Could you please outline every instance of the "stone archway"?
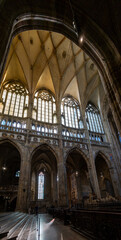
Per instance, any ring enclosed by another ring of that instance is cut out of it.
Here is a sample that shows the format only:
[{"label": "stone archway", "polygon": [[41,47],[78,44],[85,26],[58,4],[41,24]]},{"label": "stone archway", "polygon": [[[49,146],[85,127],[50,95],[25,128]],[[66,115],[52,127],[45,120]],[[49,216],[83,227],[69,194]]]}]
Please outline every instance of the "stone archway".
[{"label": "stone archway", "polygon": [[[45,211],[47,207],[58,204],[57,203],[57,160],[53,151],[47,144],[42,144],[42,145],[38,147],[33,151],[31,159],[31,170],[30,197],[30,201],[28,204],[32,209],[33,213],[36,205],[39,207],[39,211]],[[39,176],[41,173],[44,177],[43,184],[43,189],[40,189],[39,186]],[[43,191],[43,193],[42,194],[39,192]],[[43,195],[43,197],[40,196]]]},{"label": "stone archway", "polygon": [[99,153],[96,157],[95,162],[97,174],[99,185],[100,190],[101,194],[101,198],[110,198],[110,196],[114,197],[115,196],[112,182],[112,179],[110,174],[109,167],[105,159],[102,154]]},{"label": "stone archway", "polygon": [[67,156],[66,161],[67,180],[68,199],[69,203],[69,207],[76,206],[82,204],[83,204],[84,200],[89,198],[89,195],[93,193],[93,190],[92,185],[90,181],[89,175],[87,162],[83,155],[79,149],[75,148],[75,149],[70,150]]},{"label": "stone archway", "polygon": [[0,208],[1,206],[2,208],[2,212],[4,208],[5,211],[11,211],[15,210],[16,206],[16,200],[13,205],[12,203],[11,205],[12,199],[17,199],[19,183],[20,170],[21,162],[21,158],[20,153],[14,143],[12,144],[9,140],[5,140],[0,143],[0,153],[1,151],[0,158],[0,188],[1,194],[0,192],[1,198]]}]

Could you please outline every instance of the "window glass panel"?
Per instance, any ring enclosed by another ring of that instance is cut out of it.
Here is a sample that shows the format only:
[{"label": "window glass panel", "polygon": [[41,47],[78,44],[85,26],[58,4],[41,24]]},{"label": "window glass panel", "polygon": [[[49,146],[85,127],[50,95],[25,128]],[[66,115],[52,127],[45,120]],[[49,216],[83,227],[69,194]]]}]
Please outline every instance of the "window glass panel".
[{"label": "window glass panel", "polygon": [[32,112],[32,118],[36,120],[36,111],[34,109]]},{"label": "window glass panel", "polygon": [[17,126],[17,128],[21,128],[21,125],[18,121]]},{"label": "window glass panel", "polygon": [[13,127],[16,127],[16,122],[14,120],[13,125]]},{"label": "window glass panel", "polygon": [[57,104],[53,103],[53,114],[56,110],[56,105]]},{"label": "window glass panel", "polygon": [[27,109],[25,109],[24,112],[24,118],[27,117]]},{"label": "window glass panel", "polygon": [[4,120],[2,120],[1,125],[6,125],[6,121]]},{"label": "window glass panel", "polygon": [[4,113],[7,114],[8,114],[9,110],[10,103],[11,97],[11,92],[8,92],[7,99],[6,101]]},{"label": "window glass panel", "polygon": [[29,100],[29,96],[28,95],[26,96],[25,105],[28,106]]},{"label": "window glass panel", "polygon": [[39,200],[44,199],[44,175],[41,171],[38,177],[38,199],[41,199]]},{"label": "window glass panel", "polygon": [[61,118],[62,124],[65,124],[67,126],[74,128],[79,128],[82,126],[78,124],[80,119],[81,119],[81,114],[79,104],[73,97],[66,97],[62,99],[61,108],[61,114],[62,112],[65,118],[65,123],[64,122],[63,118]]},{"label": "window glass panel", "polygon": [[[101,119],[99,111],[93,104],[89,103],[87,106],[86,110],[87,124],[89,130],[93,132],[101,133],[105,133],[104,132],[102,125]],[[99,138],[96,138],[97,141],[99,141]]]},{"label": "window glass panel", "polygon": [[20,175],[20,170],[15,173],[15,177],[18,177],[19,179]]},{"label": "window glass panel", "polygon": [[35,126],[36,125],[32,124],[32,130],[35,130]]},{"label": "window glass panel", "polygon": [[53,117],[53,123],[57,123],[57,118],[55,114]]},{"label": "window glass panel", "polygon": [[62,124],[64,125],[65,124],[64,117],[62,115],[61,120]]},{"label": "window glass panel", "polygon": [[37,107],[37,98],[34,98],[34,107]]},{"label": "window glass panel", "polygon": [[0,113],[2,113],[3,107],[3,105],[1,101],[0,103]]},{"label": "window glass panel", "polygon": [[3,101],[4,103],[5,101],[7,90],[4,90],[3,93],[2,97]]},{"label": "window glass panel", "polygon": [[[20,104],[19,109],[19,117],[22,117],[24,104],[24,96],[21,96]],[[26,117],[28,116],[23,115]],[[27,109],[26,112],[27,114]],[[24,110],[24,112],[25,112],[25,111]]]},{"label": "window glass panel", "polygon": [[27,92],[22,85],[21,85],[16,82],[17,83],[13,83],[7,84],[3,87],[6,89],[4,89],[2,97],[3,97],[4,101],[6,100],[5,105],[4,114],[8,114],[10,115],[22,117],[23,116],[24,100],[24,99],[26,95],[26,102],[27,104],[28,100],[28,94],[27,97],[26,94],[27,94]]}]

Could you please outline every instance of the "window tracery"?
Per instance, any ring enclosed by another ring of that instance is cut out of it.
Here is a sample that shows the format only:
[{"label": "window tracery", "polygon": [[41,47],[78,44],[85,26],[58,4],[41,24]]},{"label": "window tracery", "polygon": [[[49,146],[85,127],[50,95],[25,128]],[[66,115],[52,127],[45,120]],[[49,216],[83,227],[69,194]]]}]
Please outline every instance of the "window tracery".
[{"label": "window tracery", "polygon": [[[7,115],[18,117],[27,117],[27,109],[29,101],[28,91],[19,83],[11,82],[13,83],[7,83],[4,87],[2,97],[4,105],[3,112],[6,116]],[[26,110],[25,108],[26,106]]]},{"label": "window tracery", "polygon": [[61,119],[62,125],[64,125],[68,127],[80,129],[84,128],[83,127],[83,123],[81,115],[80,108],[78,101],[73,98],[74,97],[69,96],[67,97],[66,97],[62,99],[61,108]]},{"label": "window tracery", "polygon": [[56,108],[55,98],[46,90],[42,90],[40,91],[35,94],[34,101],[33,105],[32,118],[36,120],[48,123],[57,123]]},{"label": "window tracery", "polygon": [[98,109],[91,103],[88,103],[87,107],[86,108],[86,117],[88,130],[90,130],[92,132],[100,133],[104,134],[104,131],[101,119],[100,113]]}]

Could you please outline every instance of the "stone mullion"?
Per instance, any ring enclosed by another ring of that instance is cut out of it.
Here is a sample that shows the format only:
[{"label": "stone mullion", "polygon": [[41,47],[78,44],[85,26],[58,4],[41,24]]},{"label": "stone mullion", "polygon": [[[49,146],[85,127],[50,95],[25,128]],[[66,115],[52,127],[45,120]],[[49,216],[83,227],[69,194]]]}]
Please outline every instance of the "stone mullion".
[{"label": "stone mullion", "polygon": [[33,102],[33,98],[31,94],[29,94],[29,100],[28,111],[27,124],[27,130],[30,130],[31,128],[31,120],[32,116]]}]

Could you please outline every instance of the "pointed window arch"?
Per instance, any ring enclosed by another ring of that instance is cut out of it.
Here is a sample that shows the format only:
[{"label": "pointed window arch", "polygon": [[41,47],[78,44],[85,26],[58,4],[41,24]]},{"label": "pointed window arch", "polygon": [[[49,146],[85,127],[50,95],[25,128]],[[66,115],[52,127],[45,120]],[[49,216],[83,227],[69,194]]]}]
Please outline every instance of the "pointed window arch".
[{"label": "pointed window arch", "polygon": [[57,123],[56,110],[56,106],[55,99],[51,93],[49,91],[45,90],[40,90],[42,91],[39,91],[35,94],[33,106],[32,117],[34,119],[42,122],[53,123]]},{"label": "pointed window arch", "polygon": [[71,96],[67,96],[62,99],[61,108],[61,120],[62,124],[68,127],[80,129],[83,128],[83,123],[81,114],[80,109],[80,107],[78,101]]},{"label": "pointed window arch", "polygon": [[99,110],[91,103],[88,103],[88,104],[86,108],[86,117],[88,130],[90,130],[92,132],[100,133],[104,134],[104,131],[101,118]]},{"label": "pointed window arch", "polygon": [[[7,115],[24,118],[25,117],[27,117],[27,109],[29,102],[28,92],[24,87],[23,85],[17,82],[11,82],[4,85],[3,90],[2,97],[4,106],[3,111],[4,114]],[[26,110],[26,115],[25,113]]]},{"label": "pointed window arch", "polygon": [[44,199],[44,173],[42,172],[40,172],[38,176],[38,199],[40,200]]}]

